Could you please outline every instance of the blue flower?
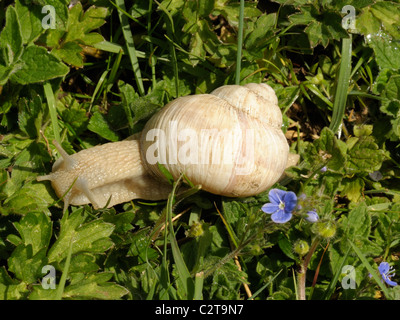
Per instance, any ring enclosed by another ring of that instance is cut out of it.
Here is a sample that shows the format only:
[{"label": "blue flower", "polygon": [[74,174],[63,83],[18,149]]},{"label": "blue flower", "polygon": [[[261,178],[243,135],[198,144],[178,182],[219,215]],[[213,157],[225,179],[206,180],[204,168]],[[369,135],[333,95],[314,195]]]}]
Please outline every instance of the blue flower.
[{"label": "blue flower", "polygon": [[383,280],[389,285],[392,286],[397,286],[397,283],[391,280],[390,278],[395,275],[394,272],[393,267],[390,267],[388,262],[381,262],[378,268]]},{"label": "blue flower", "polygon": [[379,171],[375,171],[371,173],[369,173],[370,178],[375,181],[376,181],[376,182],[381,180],[383,177],[382,173]]},{"label": "blue flower", "polygon": [[310,211],[307,212],[307,217],[305,218],[308,222],[313,223],[317,222],[319,219],[319,217],[316,211],[314,210]]},{"label": "blue flower", "polygon": [[305,193],[301,193],[298,198],[298,202],[297,205],[296,210],[300,210],[302,209],[304,204],[307,197]]},{"label": "blue flower", "polygon": [[290,191],[285,191],[278,189],[271,189],[269,193],[269,198],[270,202],[263,205],[261,209],[264,212],[268,214],[272,214],[271,219],[276,223],[284,223],[290,220],[292,216],[292,212],[296,206],[297,202],[297,198],[295,193]]}]

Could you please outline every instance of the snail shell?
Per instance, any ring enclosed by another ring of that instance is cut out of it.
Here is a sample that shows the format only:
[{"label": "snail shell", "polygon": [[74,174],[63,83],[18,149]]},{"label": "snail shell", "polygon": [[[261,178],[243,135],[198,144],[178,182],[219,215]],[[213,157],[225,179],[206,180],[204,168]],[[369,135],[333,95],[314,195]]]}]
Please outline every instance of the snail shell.
[{"label": "snail shell", "polygon": [[139,138],[104,144],[69,155],[56,143],[55,145],[62,156],[54,163],[52,171],[49,175],[38,177],[38,181],[50,180],[57,195],[63,198],[65,210],[69,204],[78,205],[92,203],[95,208],[108,207],[137,198],[152,200],[166,199],[171,190],[156,162],[163,164],[176,180],[183,172],[192,183],[201,185],[204,190],[217,194],[232,197],[241,197],[255,195],[266,190],[279,180],[286,167],[289,153],[289,146],[281,129],[282,115],[277,103],[277,98],[272,88],[265,84],[248,84],[244,86],[230,85],[221,87],[208,94],[186,96],[173,100],[152,117],[147,123]]},{"label": "snail shell", "polygon": [[212,193],[232,197],[243,197],[257,194],[269,188],[280,178],[286,166],[289,150],[287,141],[281,129],[282,115],[277,103],[276,95],[270,87],[265,84],[253,84],[246,86],[231,85],[221,87],[209,94],[185,96],[172,101],[148,121],[141,135],[141,150],[143,162],[147,168],[155,177],[162,178],[157,162],[162,163],[176,180],[183,171],[192,183],[201,185],[203,189]]}]

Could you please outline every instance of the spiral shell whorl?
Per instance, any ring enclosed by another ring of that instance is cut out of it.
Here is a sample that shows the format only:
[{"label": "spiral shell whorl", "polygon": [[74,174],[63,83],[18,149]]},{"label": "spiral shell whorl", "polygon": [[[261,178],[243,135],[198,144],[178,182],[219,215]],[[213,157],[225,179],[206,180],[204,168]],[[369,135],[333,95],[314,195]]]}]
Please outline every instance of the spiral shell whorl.
[{"label": "spiral shell whorl", "polygon": [[289,150],[287,142],[281,129],[282,115],[277,103],[277,98],[272,88],[265,84],[250,84],[243,86],[232,85],[220,87],[209,94],[187,96],[173,100],[149,120],[141,135],[141,157],[148,170],[159,178],[163,177],[155,162],[161,162],[171,173],[176,180],[182,172],[195,184],[200,184],[204,190],[221,195],[236,197],[255,195],[267,189],[277,181],[285,169]]}]

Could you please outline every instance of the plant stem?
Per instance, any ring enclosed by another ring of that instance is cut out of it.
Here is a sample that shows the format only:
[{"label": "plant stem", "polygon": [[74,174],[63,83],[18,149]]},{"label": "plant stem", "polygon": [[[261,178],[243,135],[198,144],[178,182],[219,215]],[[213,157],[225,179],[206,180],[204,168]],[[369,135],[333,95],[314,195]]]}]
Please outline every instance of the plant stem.
[{"label": "plant stem", "polygon": [[306,300],[305,288],[306,274],[309,262],[310,262],[311,258],[317,247],[320,242],[320,238],[315,238],[307,255],[300,265],[300,269],[298,272],[297,281],[299,293],[298,296],[298,300]]},{"label": "plant stem", "polygon": [[71,237],[67,255],[66,260],[63,271],[60,281],[59,286],[57,290],[56,297],[55,299],[57,300],[61,300],[63,295],[66,282],[70,265],[72,253],[72,249],[74,240],[74,237]]},{"label": "plant stem", "polygon": [[299,292],[298,293],[298,300],[306,300],[305,289],[306,267],[305,269],[303,262],[302,264],[301,262],[300,269],[298,272],[297,279],[297,284]]},{"label": "plant stem", "polygon": [[244,14],[244,0],[240,1],[239,22],[238,38],[237,49],[237,55],[235,80],[235,84],[239,85],[240,83],[241,59],[242,57],[243,33],[244,15]]}]

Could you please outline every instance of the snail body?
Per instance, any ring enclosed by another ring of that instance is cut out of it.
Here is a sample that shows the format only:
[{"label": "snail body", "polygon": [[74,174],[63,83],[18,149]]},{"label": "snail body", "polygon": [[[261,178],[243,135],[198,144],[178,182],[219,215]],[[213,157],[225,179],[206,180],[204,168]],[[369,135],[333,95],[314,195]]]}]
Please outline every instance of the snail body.
[{"label": "snail body", "polygon": [[150,174],[146,173],[140,157],[139,146],[139,140],[126,140],[117,142],[112,142],[86,149],[72,155],[68,155],[56,141],[54,143],[61,156],[53,165],[51,174],[37,177],[37,181],[50,180],[57,196],[63,197],[65,210],[69,204],[76,205],[82,205],[90,203],[96,208],[109,207],[138,198],[150,200],[157,200],[166,199],[171,190],[169,185],[155,180]]},{"label": "snail body", "polygon": [[178,98],[170,102],[149,120],[138,138],[108,143],[84,150],[69,156],[60,146],[55,144],[61,156],[54,164],[52,171],[49,175],[38,177],[39,181],[50,180],[54,189],[59,197],[63,196],[64,206],[92,203],[95,208],[109,207],[138,198],[148,200],[159,200],[167,198],[171,188],[160,171],[157,163],[163,164],[176,180],[183,172],[193,184],[201,185],[202,189],[215,194],[232,197],[241,197],[255,195],[268,189],[280,178],[286,167],[289,154],[289,146],[281,129],[282,115],[277,103],[277,98],[272,88],[265,84],[249,84],[244,86],[230,85],[220,87],[209,94],[192,95]]}]

